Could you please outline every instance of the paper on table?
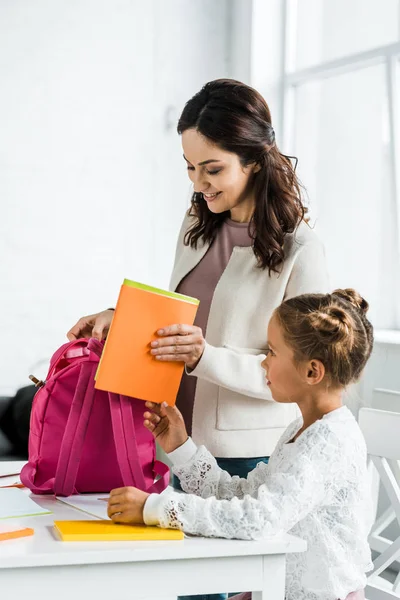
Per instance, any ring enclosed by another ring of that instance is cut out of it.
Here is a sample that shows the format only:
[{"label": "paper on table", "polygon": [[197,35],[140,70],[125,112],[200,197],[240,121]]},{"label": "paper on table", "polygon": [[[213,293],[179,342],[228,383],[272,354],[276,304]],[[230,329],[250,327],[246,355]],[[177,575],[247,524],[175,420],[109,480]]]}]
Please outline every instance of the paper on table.
[{"label": "paper on table", "polygon": [[107,503],[104,499],[108,499],[109,494],[84,494],[80,495],[74,495],[67,497],[61,497],[57,496],[58,500],[71,506],[101,519],[108,519],[107,510]]},{"label": "paper on table", "polygon": [[19,475],[23,467],[26,463],[26,461],[4,461],[0,463],[0,478],[4,477],[15,476]]},{"label": "paper on table", "polygon": [[51,512],[42,508],[21,490],[17,488],[0,488],[0,519],[5,519],[19,517],[34,516],[38,515],[51,514]]}]

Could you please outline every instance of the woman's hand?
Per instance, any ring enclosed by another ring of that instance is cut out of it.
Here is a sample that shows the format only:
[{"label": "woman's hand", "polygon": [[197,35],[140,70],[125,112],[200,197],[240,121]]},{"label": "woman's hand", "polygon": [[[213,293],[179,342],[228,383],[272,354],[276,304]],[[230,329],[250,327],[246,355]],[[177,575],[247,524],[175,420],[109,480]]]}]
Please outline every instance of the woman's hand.
[{"label": "woman's hand", "polygon": [[146,401],[145,406],[150,410],[144,413],[144,424],[146,428],[150,430],[161,447],[167,454],[175,450],[187,441],[188,436],[182,415],[176,407],[171,407],[165,404],[157,404]]},{"label": "woman's hand", "polygon": [[175,324],[157,331],[157,335],[159,335],[161,339],[151,342],[151,353],[157,360],[166,361],[176,361],[183,362],[190,368],[194,369],[201,357],[204,351],[205,343],[201,328],[183,324]]},{"label": "woman's hand", "polygon": [[122,488],[117,488],[111,491],[109,499],[107,512],[110,519],[116,523],[135,524],[144,524],[143,515],[144,505],[149,494],[134,487],[124,487]]},{"label": "woman's hand", "polygon": [[106,337],[114,315],[114,310],[106,310],[99,313],[83,317],[67,332],[67,337],[70,342],[80,338],[95,338],[100,341]]}]

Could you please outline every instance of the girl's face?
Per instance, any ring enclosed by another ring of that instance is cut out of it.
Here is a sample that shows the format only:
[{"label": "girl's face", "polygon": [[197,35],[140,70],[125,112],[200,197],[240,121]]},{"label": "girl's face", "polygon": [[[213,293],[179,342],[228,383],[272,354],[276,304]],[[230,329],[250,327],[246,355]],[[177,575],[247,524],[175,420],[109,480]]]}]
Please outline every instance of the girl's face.
[{"label": "girl's face", "polygon": [[234,221],[249,222],[254,211],[255,203],[252,191],[252,184],[253,174],[259,170],[259,166],[254,164],[242,168],[238,155],[223,150],[203,136],[195,129],[188,129],[182,135],[182,145],[189,175],[194,187],[194,191],[203,194],[203,198],[212,213],[221,213],[229,210]]},{"label": "girl's face", "polygon": [[306,391],[306,364],[296,364],[294,361],[293,350],[287,344],[284,339],[282,330],[277,317],[273,314],[268,326],[268,353],[261,365],[265,371],[267,383],[270,388],[273,399],[278,402],[298,402]]}]

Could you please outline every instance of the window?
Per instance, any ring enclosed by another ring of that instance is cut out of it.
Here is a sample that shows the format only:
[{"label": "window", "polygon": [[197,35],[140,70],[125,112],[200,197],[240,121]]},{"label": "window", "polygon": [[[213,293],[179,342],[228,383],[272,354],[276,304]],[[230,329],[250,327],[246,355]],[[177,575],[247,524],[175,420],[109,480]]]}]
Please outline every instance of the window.
[{"label": "window", "polygon": [[312,219],[326,249],[332,287],[355,287],[370,302],[370,318],[377,329],[400,329],[400,182],[399,178],[400,124],[398,112],[400,108],[400,38],[399,34],[400,4],[399,0],[375,0],[347,2],[343,0],[287,0],[285,15],[286,22],[285,59],[282,90],[284,140],[283,148],[299,157],[298,173],[307,191]]},{"label": "window", "polygon": [[289,8],[296,26],[297,49],[294,63],[295,69],[301,69],[357,53],[373,49],[377,47],[398,42],[400,21],[399,0],[344,0],[299,0]]}]

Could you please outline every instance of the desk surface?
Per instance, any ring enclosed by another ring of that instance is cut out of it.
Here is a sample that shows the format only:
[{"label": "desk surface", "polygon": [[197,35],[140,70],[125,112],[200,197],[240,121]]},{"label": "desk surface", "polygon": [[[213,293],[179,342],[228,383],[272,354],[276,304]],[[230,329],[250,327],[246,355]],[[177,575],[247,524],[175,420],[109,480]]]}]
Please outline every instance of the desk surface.
[{"label": "desk surface", "polygon": [[249,556],[301,552],[306,549],[306,541],[288,535],[257,541],[230,540],[188,537],[180,541],[98,542],[61,542],[53,531],[53,520],[90,520],[95,518],[88,514],[60,502],[52,496],[31,496],[41,507],[51,510],[53,514],[6,520],[10,525],[17,522],[24,527],[32,527],[35,531],[34,536],[0,543],[0,568],[34,567],[58,565],[68,565],[110,563],[141,562],[160,560],[174,560],[237,556]]}]

